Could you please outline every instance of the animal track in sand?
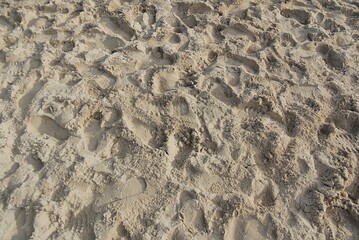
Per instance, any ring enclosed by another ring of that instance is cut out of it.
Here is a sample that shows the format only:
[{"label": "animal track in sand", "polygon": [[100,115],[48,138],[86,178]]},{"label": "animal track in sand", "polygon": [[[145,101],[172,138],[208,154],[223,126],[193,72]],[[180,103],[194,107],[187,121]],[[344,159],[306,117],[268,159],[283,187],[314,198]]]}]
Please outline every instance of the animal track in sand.
[{"label": "animal track in sand", "polygon": [[192,153],[198,146],[199,140],[200,140],[197,132],[193,129],[189,128],[186,128],[181,130],[173,136],[170,137],[168,143],[168,147],[170,155],[171,160],[173,161],[172,163],[172,167],[179,169],[183,169],[186,165],[186,161]]},{"label": "animal track in sand", "polygon": [[248,112],[253,111],[259,114],[266,114],[270,113],[273,109],[273,105],[274,105],[267,97],[263,96],[258,96],[245,103],[244,103],[242,107]]}]

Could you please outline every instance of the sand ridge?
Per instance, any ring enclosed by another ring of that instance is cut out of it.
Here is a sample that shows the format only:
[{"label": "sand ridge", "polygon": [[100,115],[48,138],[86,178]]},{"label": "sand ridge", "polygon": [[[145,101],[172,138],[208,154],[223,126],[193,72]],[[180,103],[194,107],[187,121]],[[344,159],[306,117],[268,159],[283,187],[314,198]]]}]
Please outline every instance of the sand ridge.
[{"label": "sand ridge", "polygon": [[69,1],[51,0],[17,1],[3,0],[0,6],[0,239],[311,239],[359,239],[359,173],[358,158],[359,110],[358,106],[359,56],[359,4],[353,0],[289,0],[252,1],[134,0],[75,0]]}]

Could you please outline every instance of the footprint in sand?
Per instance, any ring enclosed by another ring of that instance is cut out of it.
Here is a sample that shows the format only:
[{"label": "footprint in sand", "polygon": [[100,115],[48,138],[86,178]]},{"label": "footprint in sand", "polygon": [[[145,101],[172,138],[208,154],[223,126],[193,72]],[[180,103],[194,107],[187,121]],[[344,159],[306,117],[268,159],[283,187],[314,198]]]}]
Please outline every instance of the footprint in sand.
[{"label": "footprint in sand", "polygon": [[46,134],[44,135],[50,136],[58,140],[59,141],[66,141],[70,136],[70,132],[65,128],[60,125],[54,120],[51,118],[47,116],[35,116],[30,118],[30,126],[32,126],[35,130],[37,132],[41,134]]},{"label": "footprint in sand", "polygon": [[121,181],[117,182],[107,185],[103,192],[97,196],[96,202],[96,206],[100,207],[117,201],[125,200],[129,198],[133,197],[142,193],[146,190],[147,186],[146,180],[140,177],[134,177],[125,181]]},{"label": "footprint in sand", "polygon": [[204,212],[199,201],[195,198],[193,194],[187,191],[183,191],[179,196],[179,214],[180,220],[181,220],[184,227],[185,228],[190,232],[206,232],[207,227],[207,223],[205,217]]}]

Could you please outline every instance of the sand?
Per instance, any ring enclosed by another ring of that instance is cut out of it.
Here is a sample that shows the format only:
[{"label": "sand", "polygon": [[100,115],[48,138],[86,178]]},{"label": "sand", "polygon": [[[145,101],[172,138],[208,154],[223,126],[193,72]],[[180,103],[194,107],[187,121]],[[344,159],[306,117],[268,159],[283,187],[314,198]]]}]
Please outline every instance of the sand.
[{"label": "sand", "polygon": [[0,7],[0,239],[222,239],[359,239],[359,103],[359,3],[355,0],[262,0],[243,1],[135,0],[71,0],[1,0]]}]

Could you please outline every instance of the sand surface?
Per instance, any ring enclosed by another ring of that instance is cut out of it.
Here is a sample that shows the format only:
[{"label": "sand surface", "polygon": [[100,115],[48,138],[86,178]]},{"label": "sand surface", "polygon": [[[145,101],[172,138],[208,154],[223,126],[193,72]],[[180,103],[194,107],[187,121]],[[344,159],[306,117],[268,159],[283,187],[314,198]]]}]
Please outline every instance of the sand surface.
[{"label": "sand surface", "polygon": [[359,2],[355,0],[240,0],[208,1],[168,0],[30,0],[1,0],[0,8],[0,239],[171,239],[175,240],[206,239],[359,239],[359,103]]}]

